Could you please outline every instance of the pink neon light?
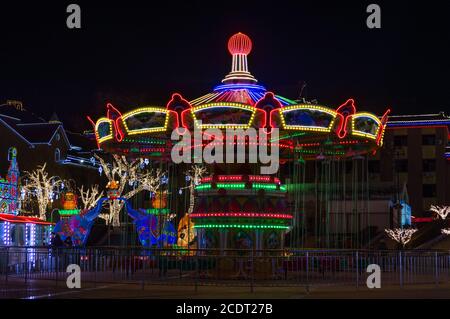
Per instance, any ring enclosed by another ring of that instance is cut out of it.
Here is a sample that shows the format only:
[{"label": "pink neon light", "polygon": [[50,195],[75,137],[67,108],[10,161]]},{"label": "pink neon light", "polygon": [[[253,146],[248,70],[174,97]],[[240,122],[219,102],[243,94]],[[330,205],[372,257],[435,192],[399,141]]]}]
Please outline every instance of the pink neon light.
[{"label": "pink neon light", "polygon": [[[276,99],[274,93],[269,91],[270,92],[266,92],[264,96],[256,103],[255,107],[265,113],[264,120],[264,125],[262,126],[264,129],[264,133],[269,134],[271,133],[266,129],[270,128],[270,130],[275,127],[272,122],[272,112],[281,108],[282,108],[282,106],[278,99]],[[269,114],[267,114],[266,107],[272,105],[273,107]],[[269,123],[269,127],[267,127],[267,122]]]},{"label": "pink neon light", "polygon": [[229,51],[232,55],[237,54],[243,54],[247,55],[251,52],[252,48],[252,42],[250,38],[246,35],[242,33],[239,32],[231,37],[230,38],[228,42],[228,49]]},{"label": "pink neon light", "polygon": [[261,213],[252,213],[243,212],[239,213],[194,213],[189,215],[194,218],[215,217],[240,217],[261,218],[270,218],[287,219],[291,219],[294,217],[291,215],[287,214],[283,214]]},{"label": "pink neon light", "polygon": [[[348,125],[350,118],[351,120],[352,115],[356,113],[356,106],[354,105],[354,101],[351,97],[343,104],[338,107],[336,111],[338,113],[337,115],[340,119],[340,124],[338,130],[338,137],[341,139],[345,138],[348,132]],[[348,109],[349,105],[350,103],[350,109]]]},{"label": "pink neon light", "polygon": [[[175,112],[177,121],[176,128],[177,132],[181,135],[185,134],[188,129],[189,128],[185,125],[184,118],[184,113],[189,110],[190,110],[191,106],[189,102],[185,99],[183,98],[181,94],[177,93],[173,93],[170,100],[167,104],[166,107],[170,112]],[[174,110],[178,104],[186,109],[180,111],[179,108]],[[181,127],[185,129],[182,134],[180,130],[180,124],[181,122]]]},{"label": "pink neon light", "polygon": [[[122,118],[122,116],[121,112],[110,103],[107,103],[107,118],[113,120],[114,127],[116,132],[115,137],[118,142],[120,142],[123,140],[124,136],[124,134],[120,128],[119,122]],[[110,114],[114,112],[115,114],[116,112],[118,116],[115,118]]]},{"label": "pink neon light", "polygon": [[96,140],[97,148],[100,149],[100,145],[98,140],[96,132],[95,133],[96,126],[95,122],[92,120],[90,116],[87,116],[87,118],[92,125],[94,129],[94,135]]},{"label": "pink neon light", "polygon": [[377,138],[376,137],[376,141],[377,145],[379,145],[381,141],[382,136],[385,129],[388,118],[388,114],[392,111],[389,109],[387,109],[385,113],[384,113],[382,117],[380,126]]}]

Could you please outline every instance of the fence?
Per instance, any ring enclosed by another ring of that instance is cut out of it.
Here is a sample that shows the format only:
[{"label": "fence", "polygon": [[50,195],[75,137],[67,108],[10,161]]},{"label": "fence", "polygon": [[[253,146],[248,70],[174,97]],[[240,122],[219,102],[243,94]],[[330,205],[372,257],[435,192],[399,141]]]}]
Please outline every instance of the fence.
[{"label": "fence", "polygon": [[333,250],[265,250],[261,251],[249,250],[185,250],[103,247],[79,249],[55,249],[39,247],[0,247],[0,286],[8,290],[8,285],[18,281],[26,283],[30,280],[48,280],[65,283],[68,274],[66,270],[69,264],[80,265],[82,282],[103,283],[129,282],[144,285],[152,284],[201,285],[231,285],[248,286],[252,291],[254,286],[283,286],[346,285],[365,286],[368,274],[367,269],[368,264],[378,264],[381,269],[382,285],[438,284],[448,282],[450,278],[450,253],[439,251],[377,251]]}]

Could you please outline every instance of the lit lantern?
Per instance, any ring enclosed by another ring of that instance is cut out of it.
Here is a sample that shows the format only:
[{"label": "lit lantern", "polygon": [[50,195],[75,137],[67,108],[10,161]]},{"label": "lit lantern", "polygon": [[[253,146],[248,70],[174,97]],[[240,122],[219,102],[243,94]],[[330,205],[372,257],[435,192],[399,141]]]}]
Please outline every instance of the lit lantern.
[{"label": "lit lantern", "polygon": [[119,196],[119,182],[113,180],[113,181],[108,182],[107,187],[106,185],[107,191],[107,196],[111,199],[117,199]]},{"label": "lit lantern", "polygon": [[160,209],[166,208],[167,202],[167,193],[165,192],[157,192],[152,200],[152,202],[153,208]]},{"label": "lit lantern", "polygon": [[63,209],[66,210],[73,210],[77,208],[77,195],[71,192],[68,192],[64,194],[62,198]]}]

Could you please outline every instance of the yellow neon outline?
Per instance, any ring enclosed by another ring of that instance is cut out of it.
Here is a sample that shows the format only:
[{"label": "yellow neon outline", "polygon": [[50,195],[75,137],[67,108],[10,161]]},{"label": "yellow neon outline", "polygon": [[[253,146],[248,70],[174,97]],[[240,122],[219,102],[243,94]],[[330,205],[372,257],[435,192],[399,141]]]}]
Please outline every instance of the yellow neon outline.
[{"label": "yellow neon outline", "polygon": [[[293,105],[285,107],[280,109],[279,113],[281,118],[283,129],[292,130],[308,131],[325,132],[331,132],[334,125],[337,113],[336,111],[328,108],[316,105],[301,104],[297,105]],[[286,125],[284,114],[285,112],[289,112],[294,110],[298,110],[303,109],[314,110],[329,114],[333,117],[328,127],[329,128],[314,126],[290,125]]]},{"label": "yellow neon outline", "polygon": [[[357,113],[352,116],[352,135],[368,138],[375,140],[376,140],[377,137],[381,126],[381,120],[373,114],[365,112],[361,112],[363,113]],[[360,118],[363,117],[369,118],[373,120],[377,123],[378,126],[375,134],[368,133],[361,131],[355,129],[355,119]]]},{"label": "yellow neon outline", "polygon": [[[216,102],[214,103],[209,103],[198,106],[191,108],[191,113],[194,119],[195,124],[197,128],[203,129],[214,128],[222,129],[229,128],[237,129],[241,128],[244,129],[248,129],[253,123],[254,117],[256,112],[256,108],[249,105],[239,103],[229,102]],[[211,108],[215,108],[217,107],[222,107],[237,108],[245,110],[249,110],[253,112],[252,113],[248,123],[246,124],[199,124],[197,118],[195,114],[198,111],[205,109]]]},{"label": "yellow neon outline", "polygon": [[[95,127],[95,133],[98,143],[102,143],[113,138],[113,125],[112,127],[113,120],[109,119],[105,117],[102,117],[97,120]],[[105,123],[105,122],[109,123],[110,127],[110,134],[101,138],[99,136],[98,131],[98,127],[101,123]]]},{"label": "yellow neon outline", "polygon": [[[162,132],[167,130],[167,129],[169,118],[167,109],[158,107],[142,107],[129,112],[124,114],[122,117],[122,122],[126,130],[128,136],[129,135],[135,135],[156,132]],[[147,128],[131,130],[127,127],[126,121],[129,117],[134,116],[142,113],[164,113],[165,115],[165,119],[164,126],[162,127]]]}]

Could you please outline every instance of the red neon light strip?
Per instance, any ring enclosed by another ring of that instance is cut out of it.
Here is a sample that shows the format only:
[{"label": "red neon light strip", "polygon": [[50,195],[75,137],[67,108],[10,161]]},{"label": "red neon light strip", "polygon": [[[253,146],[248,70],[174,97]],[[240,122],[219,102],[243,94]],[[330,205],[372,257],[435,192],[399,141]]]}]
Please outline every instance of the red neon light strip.
[{"label": "red neon light strip", "polygon": [[[338,107],[336,111],[337,115],[340,119],[340,124],[338,130],[338,137],[342,139],[347,135],[348,131],[348,125],[350,118],[351,120],[352,115],[356,113],[356,108],[354,104],[354,100],[350,98],[344,103]],[[343,109],[349,104],[350,104],[351,108],[349,112],[347,113],[348,112],[343,113]]]},{"label": "red neon light strip", "polygon": [[205,177],[201,179],[201,182],[211,182],[212,181],[212,177]]},{"label": "red neon light strip", "polygon": [[43,221],[37,218],[21,216],[17,216],[8,214],[0,214],[0,221],[3,221],[13,223],[27,223],[45,225],[52,225],[52,223]]},{"label": "red neon light strip", "polygon": [[220,175],[222,176],[218,176],[218,181],[240,181],[244,178],[243,177],[242,175]]},{"label": "red neon light strip", "polygon": [[431,217],[421,217],[417,218],[413,217],[412,220],[412,222],[416,223],[427,222],[432,222],[433,220],[433,218]]},{"label": "red neon light strip", "polygon": [[270,182],[271,177],[269,176],[250,175],[249,176],[249,181],[266,182]]}]

